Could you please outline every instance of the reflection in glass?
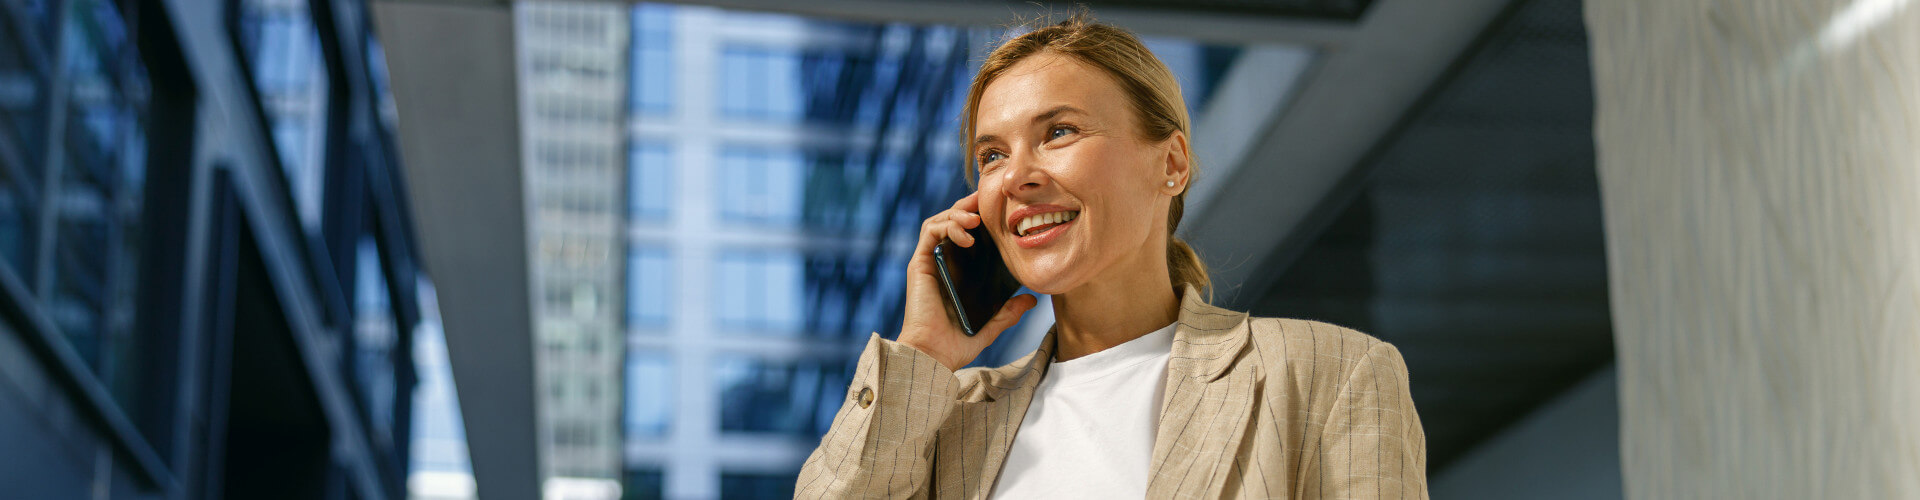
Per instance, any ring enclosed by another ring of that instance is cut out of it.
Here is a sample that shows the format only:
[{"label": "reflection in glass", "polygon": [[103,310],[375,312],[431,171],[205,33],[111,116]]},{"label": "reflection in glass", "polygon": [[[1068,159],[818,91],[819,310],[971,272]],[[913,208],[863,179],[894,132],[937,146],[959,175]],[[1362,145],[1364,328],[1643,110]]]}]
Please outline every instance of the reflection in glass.
[{"label": "reflection in glass", "polygon": [[664,353],[653,351],[631,351],[626,364],[625,433],[629,440],[656,440],[664,438],[670,427],[672,412],[675,407],[673,389],[675,385],[670,360]]},{"label": "reflection in glass", "polygon": [[307,0],[240,0],[238,37],[265,114],[270,124],[272,139],[301,223],[308,232],[318,232],[323,209],[322,198],[324,167],[322,160],[329,79],[321,54],[320,40],[311,18],[311,10]]}]

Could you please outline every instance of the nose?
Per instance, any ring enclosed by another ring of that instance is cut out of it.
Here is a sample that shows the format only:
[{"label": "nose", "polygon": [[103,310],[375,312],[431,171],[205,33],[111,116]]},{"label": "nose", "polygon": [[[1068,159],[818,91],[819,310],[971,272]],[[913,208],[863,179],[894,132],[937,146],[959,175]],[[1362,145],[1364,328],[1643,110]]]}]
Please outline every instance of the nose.
[{"label": "nose", "polygon": [[1010,195],[1016,195],[1038,189],[1044,186],[1049,180],[1044,170],[1031,154],[1020,154],[1003,159],[1006,164],[997,175],[1004,176],[1000,184],[1002,191]]}]

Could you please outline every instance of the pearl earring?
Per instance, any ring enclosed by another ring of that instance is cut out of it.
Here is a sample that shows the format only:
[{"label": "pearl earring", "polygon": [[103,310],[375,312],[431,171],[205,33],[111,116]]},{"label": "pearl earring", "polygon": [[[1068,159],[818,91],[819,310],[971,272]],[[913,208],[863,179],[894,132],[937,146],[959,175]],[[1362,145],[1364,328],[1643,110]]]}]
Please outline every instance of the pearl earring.
[{"label": "pearl earring", "polygon": [[1168,180],[1166,183],[1167,188],[1168,187],[1174,187],[1176,182],[1172,180]]}]

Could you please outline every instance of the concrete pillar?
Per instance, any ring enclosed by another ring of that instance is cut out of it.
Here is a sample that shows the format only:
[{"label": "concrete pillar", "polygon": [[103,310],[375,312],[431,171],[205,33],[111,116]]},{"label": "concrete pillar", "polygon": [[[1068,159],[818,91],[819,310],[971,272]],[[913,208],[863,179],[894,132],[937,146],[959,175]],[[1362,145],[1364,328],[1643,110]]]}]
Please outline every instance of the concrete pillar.
[{"label": "concrete pillar", "polygon": [[1611,295],[1619,361],[1623,474],[1631,498],[1920,498],[1920,6],[1909,0],[1592,0],[1585,7],[1592,46],[1597,109],[1595,130],[1606,223]]}]

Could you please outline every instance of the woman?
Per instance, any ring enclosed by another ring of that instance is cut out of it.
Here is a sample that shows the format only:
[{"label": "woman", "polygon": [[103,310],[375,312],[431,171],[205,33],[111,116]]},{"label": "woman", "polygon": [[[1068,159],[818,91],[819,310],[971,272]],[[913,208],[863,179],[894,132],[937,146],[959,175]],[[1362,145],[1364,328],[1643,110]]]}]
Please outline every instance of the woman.
[{"label": "woman", "polygon": [[[798,477],[797,498],[1072,498],[1425,498],[1425,441],[1408,392],[1405,365],[1394,347],[1357,331],[1303,320],[1257,318],[1207,305],[1199,292],[1209,285],[1203,264],[1183,241],[1173,237],[1195,169],[1189,148],[1189,122],[1178,86],[1170,71],[1128,32],[1077,17],[1012,38],[988,56],[970,88],[962,126],[973,157],[967,175],[979,189],[925,222],[908,273],[906,312],[898,342],[873,336],[859,361],[848,399]],[[1037,302],[1023,294],[1008,302],[977,336],[962,335],[945,311],[930,251],[944,239],[971,247],[968,229],[982,226],[995,239],[1011,273],[1026,287],[1050,295],[1057,320],[1036,352],[1005,367],[960,370]]]}]

